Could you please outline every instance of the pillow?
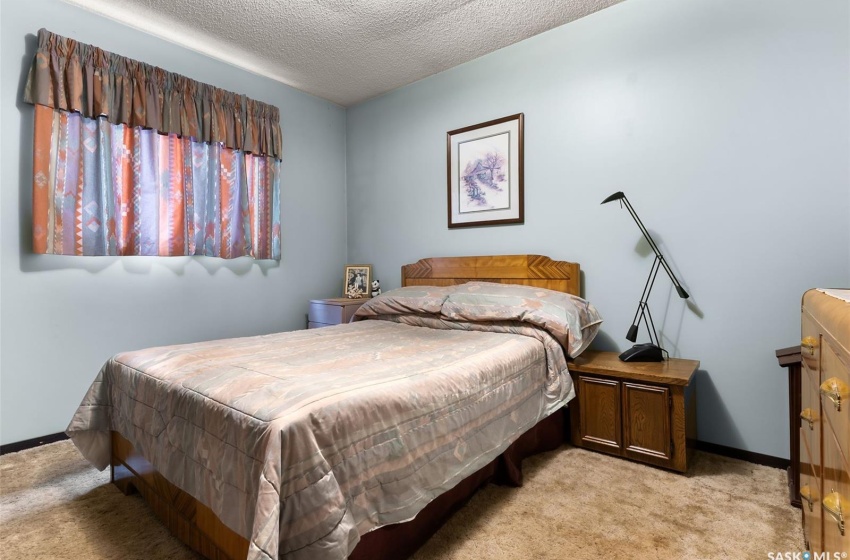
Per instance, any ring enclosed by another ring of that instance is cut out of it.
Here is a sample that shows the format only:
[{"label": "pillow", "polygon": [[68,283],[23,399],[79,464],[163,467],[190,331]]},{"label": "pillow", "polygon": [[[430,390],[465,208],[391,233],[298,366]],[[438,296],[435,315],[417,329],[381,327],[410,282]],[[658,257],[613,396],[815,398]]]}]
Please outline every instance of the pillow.
[{"label": "pillow", "polygon": [[357,310],[353,320],[359,320],[380,315],[419,314],[439,314],[442,306],[447,297],[457,286],[438,287],[434,286],[410,286],[385,292],[378,296],[370,299]]},{"label": "pillow", "polygon": [[520,321],[534,325],[550,333],[565,349],[570,357],[576,357],[586,348],[597,334],[602,318],[592,304],[577,296],[551,290],[521,285],[480,282],[470,282],[456,287],[447,297],[439,313],[449,320],[484,321]]}]

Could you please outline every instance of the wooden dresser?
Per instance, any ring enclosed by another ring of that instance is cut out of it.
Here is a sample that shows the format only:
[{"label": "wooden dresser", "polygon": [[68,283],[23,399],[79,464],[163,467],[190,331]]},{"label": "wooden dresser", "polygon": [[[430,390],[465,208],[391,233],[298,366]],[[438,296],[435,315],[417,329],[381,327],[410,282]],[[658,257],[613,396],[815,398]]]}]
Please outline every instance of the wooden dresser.
[{"label": "wooden dresser", "polygon": [[814,552],[839,553],[850,553],[850,535],[847,525],[850,520],[850,300],[850,290],[836,291],[831,295],[818,290],[810,290],[803,295],[802,303],[801,330],[802,334],[801,349],[803,368],[801,384],[800,471],[800,494],[802,502],[802,516],[807,548]]},{"label": "wooden dresser", "polygon": [[311,300],[308,312],[308,328],[316,328],[348,323],[351,319],[358,308],[366,302],[367,298],[354,299],[348,298],[329,298],[327,299],[321,299]]},{"label": "wooden dresser", "polygon": [[621,362],[616,352],[603,352],[587,350],[568,366],[575,384],[576,398],[569,403],[572,444],[576,446],[591,449],[682,472],[687,472],[689,456],[696,433],[695,411],[692,378],[699,365],[697,360],[669,359],[662,362]]}]

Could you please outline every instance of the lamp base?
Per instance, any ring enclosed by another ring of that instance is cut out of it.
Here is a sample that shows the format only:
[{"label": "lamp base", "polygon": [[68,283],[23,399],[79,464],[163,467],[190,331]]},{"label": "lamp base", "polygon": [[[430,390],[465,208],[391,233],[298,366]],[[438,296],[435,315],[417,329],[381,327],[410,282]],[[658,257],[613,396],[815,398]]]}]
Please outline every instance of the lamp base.
[{"label": "lamp base", "polygon": [[619,360],[626,362],[659,362],[664,360],[662,349],[657,345],[650,343],[645,343],[641,344],[637,344],[619,355]]}]

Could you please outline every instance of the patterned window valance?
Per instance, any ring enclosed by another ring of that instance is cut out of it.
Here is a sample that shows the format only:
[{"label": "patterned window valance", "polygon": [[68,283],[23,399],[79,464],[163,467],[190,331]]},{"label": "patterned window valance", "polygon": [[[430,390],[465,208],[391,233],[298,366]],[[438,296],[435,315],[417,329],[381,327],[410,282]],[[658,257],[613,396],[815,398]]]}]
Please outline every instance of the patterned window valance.
[{"label": "patterned window valance", "polygon": [[111,123],[152,129],[165,134],[175,134],[203,142],[220,142],[226,147],[280,160],[282,156],[282,141],[279,120],[279,111],[276,107],[137,61],[41,29],[38,34],[39,46],[30,71],[24,95],[27,102],[70,112],[77,112],[88,118],[105,117]]}]

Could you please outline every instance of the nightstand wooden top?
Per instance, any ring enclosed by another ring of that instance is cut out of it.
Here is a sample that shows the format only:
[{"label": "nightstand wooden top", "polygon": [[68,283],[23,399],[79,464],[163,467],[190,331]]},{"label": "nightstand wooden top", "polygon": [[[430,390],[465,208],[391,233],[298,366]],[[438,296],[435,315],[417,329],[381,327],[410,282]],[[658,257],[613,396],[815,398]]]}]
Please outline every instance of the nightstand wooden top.
[{"label": "nightstand wooden top", "polygon": [[601,375],[612,378],[634,380],[671,385],[688,385],[693,375],[700,365],[700,361],[673,358],[660,362],[620,362],[618,352],[606,352],[587,350],[568,365],[570,371]]},{"label": "nightstand wooden top", "polygon": [[370,298],[326,298],[324,299],[316,299],[310,300],[310,303],[315,303],[329,305],[345,306],[352,305],[361,305],[366,302]]}]

